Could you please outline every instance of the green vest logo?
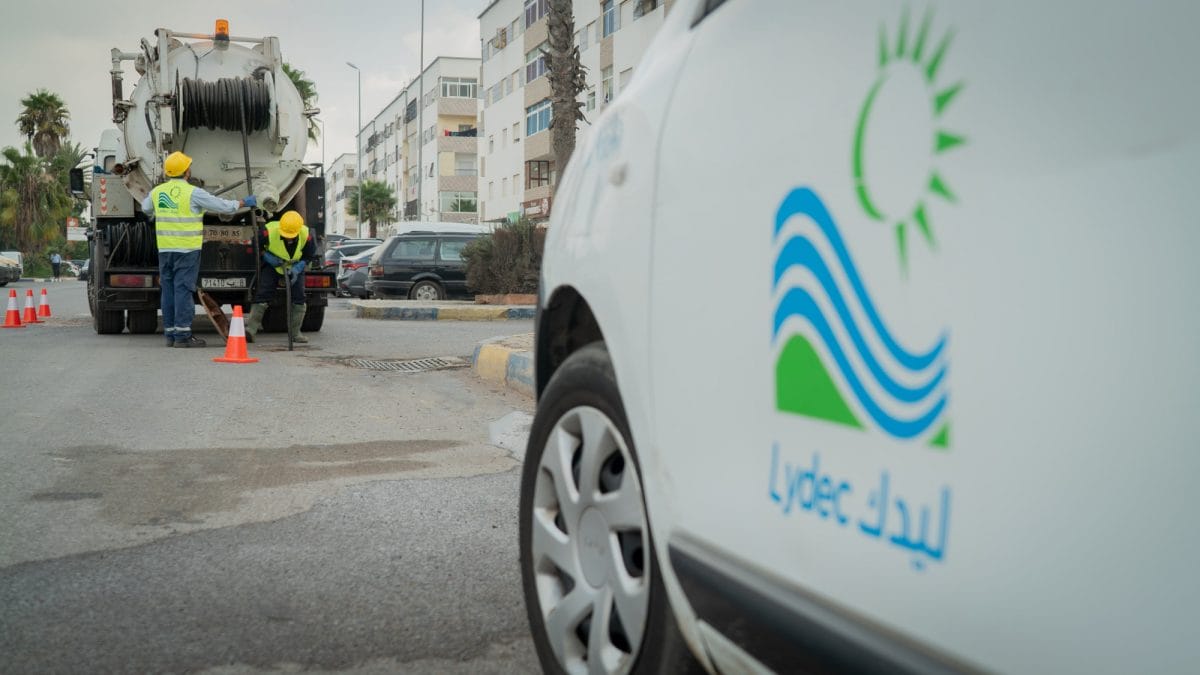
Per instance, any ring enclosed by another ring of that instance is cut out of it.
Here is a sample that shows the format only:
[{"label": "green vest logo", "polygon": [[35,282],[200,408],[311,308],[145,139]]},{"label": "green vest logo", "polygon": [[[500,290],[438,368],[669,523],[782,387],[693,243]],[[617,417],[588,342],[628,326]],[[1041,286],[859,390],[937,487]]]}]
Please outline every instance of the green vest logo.
[{"label": "green vest logo", "polygon": [[[921,442],[942,450],[950,447],[948,327],[931,344],[912,346],[898,335],[869,288],[833,215],[814,187],[794,188],[778,206],[774,224],[774,295],[773,346],[776,356],[776,407],[779,411],[814,418],[853,428],[873,429],[899,440]],[[938,244],[930,215],[930,196],[952,203],[957,200],[938,168],[938,157],[966,143],[965,137],[943,127],[942,118],[963,88],[963,82],[941,87],[937,78],[954,36],[949,30],[936,43],[931,39],[933,15],[928,11],[914,33],[905,10],[894,42],[881,25],[878,43],[878,73],[860,109],[852,141],[852,176],[858,204],[869,220],[885,224],[895,232],[902,278],[908,276],[910,231],[916,229],[932,251]]]},{"label": "green vest logo", "polygon": [[178,211],[179,207],[178,203],[173,199],[164,191],[160,191],[157,198],[156,206],[159,209]]}]

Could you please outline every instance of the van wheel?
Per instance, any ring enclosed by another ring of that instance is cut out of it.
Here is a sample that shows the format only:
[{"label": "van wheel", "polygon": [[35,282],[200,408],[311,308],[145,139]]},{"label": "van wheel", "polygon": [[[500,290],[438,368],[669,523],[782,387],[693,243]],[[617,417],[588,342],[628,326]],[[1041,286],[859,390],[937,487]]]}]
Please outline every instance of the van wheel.
[{"label": "van wheel", "polygon": [[97,334],[120,334],[124,331],[125,325],[125,312],[122,310],[106,310],[102,304],[97,303],[96,310],[93,314],[93,318],[94,328]]},{"label": "van wheel", "polygon": [[545,672],[634,673],[701,672],[678,630],[659,571],[641,486],[640,468],[607,349],[596,342],[571,355],[553,376],[539,403],[526,452],[519,505],[520,559],[526,609],[538,655]]},{"label": "van wheel", "polygon": [[423,301],[436,301],[444,298],[444,293],[442,287],[438,283],[430,281],[421,281],[414,285],[410,292],[410,298]]}]

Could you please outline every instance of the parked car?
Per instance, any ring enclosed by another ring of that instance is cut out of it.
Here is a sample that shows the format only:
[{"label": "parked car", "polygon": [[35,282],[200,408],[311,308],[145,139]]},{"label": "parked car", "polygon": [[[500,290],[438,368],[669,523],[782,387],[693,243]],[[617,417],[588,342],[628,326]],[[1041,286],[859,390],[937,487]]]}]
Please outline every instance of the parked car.
[{"label": "parked car", "polygon": [[90,265],[90,259],[86,259],[81,266],[78,276],[78,280],[83,281],[87,281],[89,273]]},{"label": "parked car", "polygon": [[379,247],[371,258],[366,286],[366,291],[376,298],[405,298],[428,301],[469,294],[466,283],[466,265],[461,256],[462,248],[481,235],[477,232],[463,232],[459,233],[415,231],[390,237]]},{"label": "parked car", "polygon": [[338,287],[340,295],[367,299],[369,295],[365,287],[370,260],[377,247],[351,256],[342,258],[339,262]]},{"label": "parked car", "polygon": [[720,673],[1196,673],[1200,551],[1186,524],[1200,462],[1200,355],[1197,351],[1200,230],[1186,180],[1200,165],[1195,113],[1200,96],[1193,55],[1200,3],[1036,2],[833,3],[798,0],[681,0],[673,5],[632,79],[593,121],[560,178],[545,246],[535,344],[537,408],[524,458],[518,519],[520,567],[533,642],[546,672],[681,673],[691,658]]},{"label": "parked car", "polygon": [[8,258],[11,261],[15,262],[20,271],[20,276],[24,276],[23,259],[23,254],[19,251],[0,251],[0,257]]},{"label": "parked car", "polygon": [[21,278],[21,269],[19,264],[15,259],[7,257],[0,256],[0,286],[6,285],[10,282],[17,281]]},{"label": "parked car", "polygon": [[348,240],[333,248],[328,248],[323,255],[322,264],[322,268],[327,271],[333,270],[338,272],[338,262],[342,257],[353,255],[377,246],[381,244],[382,240]]}]

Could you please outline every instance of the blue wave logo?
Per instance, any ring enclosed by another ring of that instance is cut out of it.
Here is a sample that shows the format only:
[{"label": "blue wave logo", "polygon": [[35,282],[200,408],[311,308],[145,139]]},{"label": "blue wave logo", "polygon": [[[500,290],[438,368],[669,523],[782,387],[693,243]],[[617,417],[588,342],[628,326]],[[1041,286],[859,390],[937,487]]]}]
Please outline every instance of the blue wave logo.
[{"label": "blue wave logo", "polygon": [[[776,405],[779,410],[859,428],[873,427],[901,440],[927,438],[932,447],[949,447],[949,424],[946,420],[948,362],[946,332],[930,347],[918,351],[902,345],[885,322],[862,279],[829,212],[815,191],[799,187],[786,196],[775,215],[774,238],[777,251],[773,281],[774,305],[773,342],[776,352]],[[795,217],[807,218],[816,227],[804,226],[785,235],[784,226]]]}]

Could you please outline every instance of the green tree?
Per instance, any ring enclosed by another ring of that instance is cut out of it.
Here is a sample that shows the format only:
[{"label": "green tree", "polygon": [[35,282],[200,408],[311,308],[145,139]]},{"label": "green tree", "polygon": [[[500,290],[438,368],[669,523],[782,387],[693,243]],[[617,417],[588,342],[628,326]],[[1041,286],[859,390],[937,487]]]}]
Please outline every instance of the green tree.
[{"label": "green tree", "polygon": [[[284,62],[283,70],[293,83],[301,96],[303,105],[306,110],[314,108],[319,97],[314,82],[306,77],[306,72]],[[309,139],[313,141],[318,140],[319,134],[318,126],[313,118],[309,117],[307,121]]]},{"label": "green tree", "polygon": [[45,89],[40,89],[21,100],[23,109],[16,121],[20,132],[25,136],[38,157],[48,160],[57,153],[63,141],[69,133],[69,111],[59,96]]},{"label": "green tree", "polygon": [[358,196],[355,187],[347,190],[346,200],[347,204],[346,210],[348,214],[355,216],[361,224],[365,219],[369,224],[368,236],[374,238],[377,231],[377,224],[391,221],[397,202],[394,192],[385,182],[367,180],[362,183],[362,208],[364,215],[360,217],[358,211]]},{"label": "green tree", "polygon": [[544,51],[551,91],[551,144],[559,177],[574,151],[576,137],[577,121],[585,119],[582,110],[583,103],[578,101],[578,96],[586,87],[585,70],[580,61],[578,47],[574,46],[573,0],[550,0],[548,11],[548,51]]},{"label": "green tree", "polygon": [[28,254],[37,254],[46,246],[62,237],[66,218],[72,214],[73,201],[64,188],[63,182],[53,173],[46,170],[46,164],[36,156],[28,142],[22,152],[9,146],[2,151],[3,162],[0,166],[0,238],[4,243]]}]

